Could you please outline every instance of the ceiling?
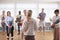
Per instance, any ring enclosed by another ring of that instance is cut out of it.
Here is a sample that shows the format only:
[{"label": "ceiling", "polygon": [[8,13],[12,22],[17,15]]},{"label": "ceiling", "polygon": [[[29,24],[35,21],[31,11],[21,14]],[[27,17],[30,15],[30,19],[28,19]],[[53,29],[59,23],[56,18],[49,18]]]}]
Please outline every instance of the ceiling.
[{"label": "ceiling", "polygon": [[60,0],[0,0],[0,3],[49,3],[47,2],[54,3],[52,2],[56,3],[54,2],[60,2]]}]

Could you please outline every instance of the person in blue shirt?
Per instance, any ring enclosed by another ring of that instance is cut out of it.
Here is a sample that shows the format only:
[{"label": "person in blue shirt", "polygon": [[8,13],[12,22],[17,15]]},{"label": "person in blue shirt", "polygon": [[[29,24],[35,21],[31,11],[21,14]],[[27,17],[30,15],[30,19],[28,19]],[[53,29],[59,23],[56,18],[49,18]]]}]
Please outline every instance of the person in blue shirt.
[{"label": "person in blue shirt", "polygon": [[11,34],[11,40],[13,40],[13,34],[14,26],[13,21],[14,23],[14,19],[11,15],[11,12],[9,11],[7,11],[7,16],[5,20],[6,26],[7,38],[7,40],[9,40],[9,34]]},{"label": "person in blue shirt", "polygon": [[44,13],[44,8],[40,9],[42,10],[40,14],[39,12],[39,16],[37,17],[39,20],[39,30],[42,31],[40,30],[45,29],[43,28],[46,15],[46,13]]}]

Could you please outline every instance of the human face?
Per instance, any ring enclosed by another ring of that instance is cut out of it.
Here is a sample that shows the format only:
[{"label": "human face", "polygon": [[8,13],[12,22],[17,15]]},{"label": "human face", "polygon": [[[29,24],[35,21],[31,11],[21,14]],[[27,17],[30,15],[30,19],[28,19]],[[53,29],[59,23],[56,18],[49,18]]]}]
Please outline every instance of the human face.
[{"label": "human face", "polygon": [[24,10],[24,14],[26,17],[27,11],[27,10]]},{"label": "human face", "polygon": [[55,15],[58,16],[59,14],[60,13],[56,12]]},{"label": "human face", "polygon": [[11,16],[11,14],[9,10],[7,13],[7,16]]},{"label": "human face", "polygon": [[44,8],[42,8],[42,12],[44,12]]}]

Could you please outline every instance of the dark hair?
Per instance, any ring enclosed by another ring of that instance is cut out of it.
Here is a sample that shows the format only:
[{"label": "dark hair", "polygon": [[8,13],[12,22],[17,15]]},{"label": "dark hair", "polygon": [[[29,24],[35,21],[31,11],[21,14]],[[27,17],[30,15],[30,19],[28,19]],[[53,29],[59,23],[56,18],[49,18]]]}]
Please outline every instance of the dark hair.
[{"label": "dark hair", "polygon": [[10,11],[7,11],[7,17],[9,13],[10,14],[12,13]]},{"label": "dark hair", "polygon": [[21,14],[21,11],[19,11],[19,14]]},{"label": "dark hair", "polygon": [[55,13],[59,13],[59,9],[57,9],[53,12]]}]

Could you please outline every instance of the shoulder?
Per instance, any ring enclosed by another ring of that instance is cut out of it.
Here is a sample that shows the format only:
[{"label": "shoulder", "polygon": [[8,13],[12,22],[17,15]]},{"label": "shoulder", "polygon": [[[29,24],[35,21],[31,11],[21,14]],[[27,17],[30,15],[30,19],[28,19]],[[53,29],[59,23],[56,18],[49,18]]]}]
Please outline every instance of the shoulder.
[{"label": "shoulder", "polygon": [[39,14],[41,14],[40,12]]},{"label": "shoulder", "polygon": [[46,13],[43,14],[46,15]]},{"label": "shoulder", "polygon": [[54,19],[56,16],[53,16]]},{"label": "shoulder", "polygon": [[12,20],[13,19],[15,18],[11,16]]}]

